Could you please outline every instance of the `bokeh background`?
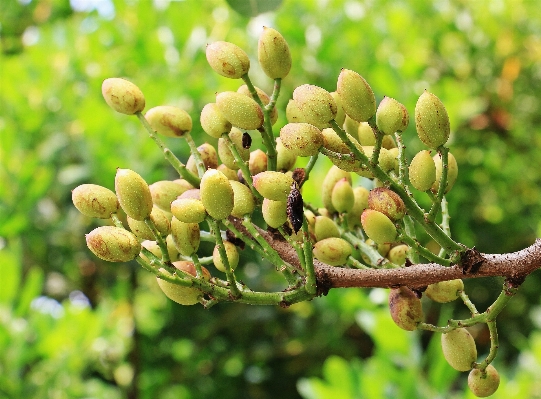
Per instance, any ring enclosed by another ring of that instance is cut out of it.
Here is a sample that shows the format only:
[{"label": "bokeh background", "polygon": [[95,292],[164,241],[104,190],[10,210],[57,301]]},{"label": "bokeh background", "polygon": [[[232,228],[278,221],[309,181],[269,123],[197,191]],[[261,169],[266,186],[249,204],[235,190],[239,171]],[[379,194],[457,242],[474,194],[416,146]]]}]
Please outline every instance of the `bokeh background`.
[{"label": "bokeh background", "polygon": [[[198,112],[218,91],[235,90],[241,83],[215,75],[206,63],[205,44],[224,39],[243,47],[252,58],[251,78],[257,86],[270,90],[272,84],[256,65],[257,39],[263,25],[277,28],[290,44],[294,64],[277,105],[283,110],[295,86],[311,82],[333,92],[341,67],[355,70],[367,79],[379,99],[390,95],[406,105],[412,114],[416,100],[425,88],[439,96],[446,106],[453,126],[450,147],[459,164],[459,180],[449,195],[452,233],[456,240],[485,252],[505,253],[529,246],[541,232],[541,15],[535,0],[451,1],[384,0],[182,1],[154,0],[5,0],[0,3],[0,289],[0,398],[85,398],[174,399],[203,398],[470,398],[464,374],[454,371],[443,361],[437,334],[406,333],[394,326],[388,314],[385,290],[333,290],[325,297],[285,309],[221,303],[207,311],[198,306],[182,307],[166,299],[153,278],[135,263],[113,264],[100,261],[85,246],[84,235],[99,223],[80,215],[71,204],[71,189],[82,183],[96,183],[112,188],[117,167],[134,169],[149,181],[177,178],[134,118],[114,113],[101,98],[100,84],[106,77],[127,77],[144,91],[148,108],[162,104],[179,105],[192,115],[196,143],[213,142],[198,126]],[[530,276],[499,318],[500,352],[495,362],[503,377],[497,398],[541,398],[541,336],[540,277],[538,271]],[[277,283],[270,267],[244,254],[243,279],[259,287],[272,290]],[[489,305],[501,289],[501,278],[466,281],[467,290],[480,310]],[[425,311],[431,321],[443,323],[450,317],[468,317],[461,304],[436,305],[425,302]],[[411,126],[405,134],[409,159],[422,147]],[[488,353],[488,331],[474,328],[480,356]],[[185,142],[172,140],[166,142],[184,162],[189,154]],[[306,186],[305,200],[321,206],[317,186]],[[329,163],[319,161],[313,181],[321,180]]]}]

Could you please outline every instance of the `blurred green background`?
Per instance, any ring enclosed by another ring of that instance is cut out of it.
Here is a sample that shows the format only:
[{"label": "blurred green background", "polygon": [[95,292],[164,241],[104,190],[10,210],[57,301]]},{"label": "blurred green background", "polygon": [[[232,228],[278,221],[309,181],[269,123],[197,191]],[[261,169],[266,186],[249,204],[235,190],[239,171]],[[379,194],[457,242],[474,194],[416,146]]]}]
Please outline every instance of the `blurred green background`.
[{"label": "blurred green background", "polygon": [[[453,125],[450,147],[459,164],[459,180],[449,195],[452,233],[457,240],[485,252],[511,252],[529,245],[541,234],[541,18],[536,1],[504,0],[479,1],[355,0],[263,1],[264,8],[245,7],[259,2],[212,0],[199,1],[137,0],[3,0],[0,5],[1,40],[0,69],[0,398],[309,398],[472,398],[465,386],[466,373],[454,372],[442,359],[438,335],[407,333],[395,327],[388,315],[385,290],[334,290],[326,297],[285,309],[221,303],[207,311],[198,306],[182,307],[166,299],[151,276],[134,263],[112,264],[100,261],[87,250],[83,236],[98,223],[79,214],[71,204],[71,189],[82,183],[96,183],[112,189],[116,167],[134,169],[149,181],[177,178],[134,118],[113,113],[101,98],[100,85],[106,77],[127,77],[143,90],[149,107],[164,104],[181,106],[192,115],[196,143],[213,142],[198,126],[198,110],[214,99],[215,91],[236,90],[240,83],[216,75],[205,62],[205,43],[226,39],[244,48],[254,61],[250,75],[257,86],[270,91],[271,85],[256,64],[257,39],[264,25],[278,29],[290,44],[294,66],[284,82],[278,106],[283,110],[295,86],[311,82],[333,92],[340,68],[354,69],[367,79],[379,100],[386,94],[405,104],[412,114],[416,100],[426,87],[445,103]],[[541,318],[539,274],[535,272],[499,318],[500,352],[495,364],[503,376],[496,398],[541,398]],[[473,301],[483,310],[499,293],[501,278],[465,282]],[[244,280],[267,290],[276,284],[270,267],[244,255]],[[425,311],[432,322],[467,316],[464,306],[426,304]],[[409,159],[422,147],[411,126],[405,134]],[[488,332],[482,328],[473,330],[481,357],[488,353]],[[184,162],[189,152],[185,142],[170,140],[166,142]],[[316,185],[304,192],[305,200],[321,206]],[[320,160],[313,181],[321,179],[330,163]]]}]

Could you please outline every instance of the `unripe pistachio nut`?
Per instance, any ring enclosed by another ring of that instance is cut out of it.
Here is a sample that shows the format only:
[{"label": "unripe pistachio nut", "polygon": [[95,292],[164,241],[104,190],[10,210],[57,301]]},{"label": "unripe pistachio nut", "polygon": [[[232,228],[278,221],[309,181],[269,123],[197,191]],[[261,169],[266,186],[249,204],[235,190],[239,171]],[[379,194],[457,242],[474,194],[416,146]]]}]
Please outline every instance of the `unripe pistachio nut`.
[{"label": "unripe pistachio nut", "polygon": [[218,41],[206,46],[206,58],[213,70],[222,76],[233,79],[239,79],[249,71],[250,65],[250,61],[247,53],[235,44],[223,41]]},{"label": "unripe pistachio nut", "polygon": [[409,169],[409,179],[413,187],[420,191],[426,191],[432,188],[436,180],[436,168],[434,160],[430,154],[430,151],[426,150],[422,150],[415,155],[410,164]]},{"label": "unripe pistachio nut", "polygon": [[371,190],[368,197],[368,208],[381,212],[393,221],[397,221],[403,218],[406,211],[405,204],[398,194],[388,188],[382,187],[378,187]]},{"label": "unripe pistachio nut", "polygon": [[464,285],[462,279],[453,279],[455,280],[444,281],[436,283],[429,285],[425,291],[425,294],[431,299],[437,302],[441,303],[445,303],[453,301],[459,297],[459,291],[464,291]]},{"label": "unripe pistachio nut", "polygon": [[341,99],[344,110],[349,117],[358,122],[366,122],[376,113],[376,102],[374,94],[370,86],[362,76],[352,70],[342,69],[337,82],[337,92]]},{"label": "unripe pistachio nut", "polygon": [[423,313],[420,299],[417,296],[412,290],[407,287],[402,286],[397,288],[391,288],[389,296],[389,304],[391,316],[396,325],[401,328],[408,331],[412,331],[416,329],[419,322],[423,321]]},{"label": "unripe pistachio nut", "polygon": [[342,238],[330,237],[317,242],[314,246],[313,253],[314,257],[324,263],[333,266],[337,266],[345,264],[348,258],[352,253],[352,248],[350,244]]},{"label": "unripe pistachio nut", "polygon": [[286,107],[286,118],[289,123],[297,123],[306,122],[304,115],[302,111],[299,107],[297,102],[296,102],[292,99],[290,99]]},{"label": "unripe pistachio nut", "polygon": [[[150,218],[154,224],[158,232],[162,236],[167,236],[170,232],[170,221],[168,216],[166,212],[155,206],[154,206],[150,215]],[[151,230],[148,226],[145,221],[139,221],[127,216],[127,221],[131,231],[138,237],[141,239],[151,240],[155,240],[155,237]]]},{"label": "unripe pistachio nut", "polygon": [[[197,147],[198,151],[205,168],[205,170],[212,169],[216,169],[218,165],[218,156],[215,148],[211,144],[207,143],[204,143]],[[198,175],[197,167],[193,155],[191,155],[188,160],[186,164],[186,168],[196,175]]]},{"label": "unripe pistachio nut", "polygon": [[436,149],[447,142],[450,134],[450,124],[448,115],[444,105],[437,96],[425,90],[418,100],[415,107],[415,120],[417,133],[421,141],[430,148]]},{"label": "unripe pistachio nut", "polygon": [[392,221],[384,214],[378,211],[370,209],[365,209],[361,216],[361,223],[364,230],[368,237],[378,244],[383,243],[391,243],[395,241],[397,233],[396,228]]},{"label": "unripe pistachio nut", "polygon": [[118,212],[119,202],[114,192],[102,186],[91,184],[84,184],[75,188],[72,192],[72,201],[75,207],[84,215],[90,217],[105,219],[111,218],[111,214]]},{"label": "unripe pistachio nut", "polygon": [[390,135],[396,132],[401,132],[405,130],[409,123],[409,115],[405,106],[394,99],[389,97],[385,97],[380,103],[376,112],[376,124],[379,130],[386,135]]},{"label": "unripe pistachio nut", "polygon": [[332,237],[340,237],[340,232],[335,222],[330,218],[326,216],[320,216],[315,216],[315,221],[313,231],[314,229],[314,234],[316,241],[320,241]]},{"label": "unripe pistachio nut", "polygon": [[[222,137],[218,141],[218,154],[223,164],[229,168],[234,170],[238,170],[240,166],[235,159],[226,141]],[[239,128],[233,127],[228,135],[235,146],[240,156],[244,161],[248,161],[250,157],[250,150],[243,147],[242,144],[242,139],[243,133]]]},{"label": "unripe pistachio nut", "polygon": [[171,222],[171,234],[175,245],[180,254],[184,256],[190,256],[198,251],[200,240],[200,229],[198,223],[185,223],[180,221],[174,217]]},{"label": "unripe pistachio nut", "polygon": [[237,171],[229,168],[225,165],[224,164],[220,164],[219,166],[218,164],[217,170],[221,172],[231,181],[231,180],[238,181],[238,178]]},{"label": "unripe pistachio nut", "polygon": [[351,177],[350,173],[345,171],[334,165],[329,169],[323,181],[321,191],[321,195],[324,207],[331,213],[335,212],[336,210],[332,204],[332,191],[336,183],[340,180],[344,178],[348,179],[351,185]]},{"label": "unripe pistachio nut", "polygon": [[237,181],[230,181],[231,186],[233,190],[234,196],[234,205],[232,210],[231,215],[235,217],[240,218],[248,214],[252,214],[255,208],[255,201],[251,191],[248,187],[241,183]]},{"label": "unripe pistachio nut", "polygon": [[139,88],[134,84],[122,78],[108,78],[103,81],[102,86],[102,94],[106,102],[111,108],[117,112],[130,115],[140,112],[145,108],[145,99],[143,94]]},{"label": "unripe pistachio nut", "polygon": [[491,363],[489,364],[485,370],[486,374],[483,374],[481,370],[477,369],[471,370],[468,376],[468,386],[474,395],[478,397],[486,397],[490,396],[495,393],[499,386],[500,381],[500,377],[498,372]]},{"label": "unripe pistachio nut", "polygon": [[153,207],[152,196],[148,185],[144,179],[138,174],[132,170],[119,168],[116,173],[115,180],[115,191],[121,207],[127,215],[136,220],[143,220],[150,216]]},{"label": "unripe pistachio nut", "polygon": [[[239,262],[239,254],[237,249],[235,245],[228,241],[223,241],[224,247],[229,265],[231,270],[235,270]],[[226,272],[226,267],[220,255],[218,245],[215,245],[213,252],[213,262],[215,266],[219,271]]]},{"label": "unripe pistachio nut", "polygon": [[185,181],[185,185],[175,181],[162,181],[158,181],[150,185],[149,184],[149,188],[154,205],[165,211],[170,211],[171,202],[179,196],[190,188],[194,188]]},{"label": "unripe pistachio nut", "polygon": [[267,76],[272,79],[281,79],[286,77],[291,69],[292,61],[288,44],[281,34],[273,28],[263,27],[263,31],[260,36],[258,43],[258,60],[262,69]]},{"label": "unripe pistachio nut", "polygon": [[280,137],[282,144],[296,156],[306,157],[316,155],[324,142],[321,130],[314,126],[308,123],[288,123],[280,131]]},{"label": "unripe pistachio nut", "polygon": [[130,232],[122,228],[110,226],[101,226],[91,231],[86,237],[87,246],[98,258],[111,262],[126,262],[136,258],[140,252],[141,246],[136,236]]},{"label": "unripe pistachio nut", "polygon": [[290,192],[293,181],[292,177],[283,173],[272,171],[265,171],[258,174],[253,177],[253,184],[255,188],[263,197],[276,201],[286,201]]},{"label": "unripe pistachio nut", "polygon": [[165,136],[174,138],[181,137],[190,132],[192,128],[192,120],[189,114],[181,108],[173,106],[158,106],[153,108],[152,108],[146,112],[145,117],[151,126],[156,132]]},{"label": "unripe pistachio nut", "polygon": [[262,110],[258,104],[251,98],[243,94],[230,91],[225,91],[227,92],[218,93],[216,97],[216,104],[227,120],[233,125],[241,129],[252,130],[257,129],[263,125],[264,119],[264,115]]},{"label": "unripe pistachio nut", "polygon": [[392,247],[386,255],[390,262],[400,266],[404,265],[407,257],[408,256],[409,248],[406,244],[401,244],[396,246]]},{"label": "unripe pistachio nut", "polygon": [[307,122],[321,129],[327,127],[329,122],[335,118],[337,111],[337,106],[335,101],[329,92],[320,87],[313,85],[305,84],[296,88],[293,93],[293,98],[304,117],[304,122]]},{"label": "unripe pistachio nut", "polygon": [[197,199],[189,198],[178,198],[171,203],[171,211],[175,218],[185,223],[200,223],[205,219],[206,215],[206,211],[204,206],[201,200]]},{"label": "unripe pistachio nut", "polygon": [[360,124],[359,122],[353,119],[346,114],[346,116],[343,125],[343,129],[350,135],[354,137],[357,137],[358,133],[357,134]]},{"label": "unripe pistachio nut", "polygon": [[[179,285],[161,279],[157,276],[157,281],[160,288],[168,298],[182,305],[193,305],[199,303],[200,298],[203,296],[203,292],[197,288]],[[196,270],[194,265],[192,262],[182,261],[179,261],[172,263],[177,269],[182,271],[195,277],[196,275]],[[203,278],[207,282],[210,278],[210,274],[206,268],[202,266]],[[164,272],[164,268],[159,270]]]},{"label": "unripe pistachio nut", "polygon": [[[455,157],[449,152],[448,155],[448,161],[447,182],[446,186],[445,193],[448,193],[454,185],[456,181],[458,174],[458,165]],[[439,184],[442,176],[443,162],[440,154],[436,154],[433,158],[435,163],[436,171],[436,179],[431,189],[433,192],[437,192],[439,188]]]},{"label": "unripe pistachio nut", "polygon": [[[261,89],[255,86],[254,87],[257,94],[263,105],[267,105],[270,101],[270,97]],[[252,94],[249,89],[247,85],[241,85],[237,91],[237,92],[245,95],[251,98],[253,98]],[[275,124],[278,118],[278,112],[276,107],[274,106],[272,110],[270,116],[272,126]]]},{"label": "unripe pistachio nut", "polygon": [[288,171],[292,169],[295,164],[297,159],[297,155],[295,155],[295,152],[290,150],[284,146],[280,137],[276,138],[277,163],[277,171]]},{"label": "unripe pistachio nut", "polygon": [[370,125],[366,122],[362,122],[358,124],[358,128],[357,132],[358,140],[363,146],[374,146],[376,143],[376,136],[374,131]]},{"label": "unripe pistachio nut", "polygon": [[203,108],[200,115],[200,122],[202,127],[205,132],[211,136],[216,138],[220,138],[222,134],[231,132],[232,124],[226,118],[215,103],[207,103]]},{"label": "unripe pistachio nut", "polygon": [[337,105],[337,112],[335,118],[336,123],[340,126],[343,126],[346,116],[344,109],[343,109],[340,97],[336,91],[330,93]]},{"label": "unripe pistachio nut", "polygon": [[230,182],[224,174],[214,169],[210,169],[206,171],[201,180],[200,187],[200,192],[201,200],[208,214],[216,220],[221,220],[226,218],[230,215],[234,205],[234,194]]},{"label": "unripe pistachio nut", "polygon": [[347,212],[348,224],[349,227],[352,228],[361,224],[360,219],[362,213],[368,206],[368,198],[369,190],[364,187],[361,186],[353,188],[354,198],[354,204],[352,209]]},{"label": "unripe pistachio nut", "polygon": [[333,188],[331,196],[331,201],[335,209],[340,213],[345,212],[349,212],[353,207],[355,199],[353,189],[347,178],[343,178],[337,182]]},{"label": "unripe pistachio nut", "polygon": [[249,158],[249,164],[248,162],[249,170],[251,175],[256,175],[267,170],[268,160],[267,154],[261,150],[258,149],[251,152]]},{"label": "unripe pistachio nut", "polygon": [[441,339],[442,349],[444,357],[451,367],[459,371],[467,371],[471,369],[473,364],[477,359],[477,351],[474,339],[473,338],[469,331],[464,328],[458,328],[447,333],[442,334]]}]

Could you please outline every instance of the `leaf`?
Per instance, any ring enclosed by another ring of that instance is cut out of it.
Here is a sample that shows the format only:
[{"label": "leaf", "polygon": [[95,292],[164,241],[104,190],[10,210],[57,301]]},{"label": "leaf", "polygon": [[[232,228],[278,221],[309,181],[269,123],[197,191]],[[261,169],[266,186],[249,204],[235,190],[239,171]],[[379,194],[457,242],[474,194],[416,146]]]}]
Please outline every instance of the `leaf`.
[{"label": "leaf", "polygon": [[242,15],[248,17],[254,17],[260,14],[276,10],[281,4],[283,0],[225,0],[233,10]]}]

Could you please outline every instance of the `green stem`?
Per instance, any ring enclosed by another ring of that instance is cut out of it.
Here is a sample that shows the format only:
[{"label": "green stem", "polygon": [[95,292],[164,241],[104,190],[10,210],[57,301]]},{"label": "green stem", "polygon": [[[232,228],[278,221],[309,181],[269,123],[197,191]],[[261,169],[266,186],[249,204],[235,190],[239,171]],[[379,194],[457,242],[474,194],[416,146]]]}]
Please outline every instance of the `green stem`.
[{"label": "green stem", "polygon": [[433,253],[429,250],[422,246],[418,241],[413,239],[405,234],[403,234],[398,237],[397,241],[401,241],[405,243],[411,247],[415,251],[426,259],[431,262],[437,263],[444,266],[451,266],[451,260],[442,258]]},{"label": "green stem", "polygon": [[446,190],[447,185],[448,163],[448,148],[442,146],[438,149],[440,153],[442,158],[442,172],[440,181],[438,191],[435,198],[434,198],[432,206],[427,217],[427,220],[434,221],[436,216],[439,211],[444,194]]},{"label": "green stem", "polygon": [[347,265],[353,268],[358,269],[370,269],[370,267],[365,265],[356,259],[351,256],[349,256],[347,260]]},{"label": "green stem", "polygon": [[195,253],[191,255],[191,259],[194,264],[196,271],[196,277],[199,278],[203,278],[203,276],[202,267],[199,259],[196,253]]},{"label": "green stem", "polygon": [[473,316],[479,314],[479,313],[476,308],[475,304],[473,304],[468,296],[465,291],[461,290],[459,293],[459,295],[461,299],[465,305],[470,311],[472,315]]},{"label": "green stem", "polygon": [[361,240],[354,234],[350,232],[346,232],[341,236],[348,242],[355,247],[360,249],[362,253],[366,255],[369,259],[371,264],[374,268],[380,268],[390,262],[385,258],[374,248],[362,240]]},{"label": "green stem", "polygon": [[311,295],[315,295],[317,291],[317,285],[313,260],[312,244],[309,233],[307,220],[304,216],[303,219],[302,229],[303,235],[303,246],[305,262],[306,281],[305,288],[307,293]]},{"label": "green stem", "polygon": [[183,137],[185,138],[190,148],[191,155],[193,156],[195,162],[199,177],[202,178],[206,170],[205,166],[196,144],[193,139],[189,133],[186,133]]},{"label": "green stem", "polygon": [[485,372],[486,368],[495,358],[497,354],[499,346],[499,342],[497,329],[495,320],[491,321],[487,321],[487,325],[489,330],[490,336],[490,340],[491,344],[488,356],[486,358],[483,362],[474,364],[474,368],[480,369],[483,372]]},{"label": "green stem", "polygon": [[[403,219],[404,225],[404,230],[406,235],[416,241],[416,233],[414,223],[412,219],[409,215],[405,215]],[[414,251],[409,251],[411,260],[413,264],[418,264],[420,260],[419,261],[419,256],[418,252]]]},{"label": "green stem", "polygon": [[114,213],[110,215],[112,216],[111,217],[112,221],[115,226],[116,227],[120,228],[125,229],[125,228],[122,223],[122,222],[118,216],[118,214]]},{"label": "green stem", "polygon": [[311,156],[309,161],[306,167],[305,168],[305,172],[303,181],[300,183],[299,188],[300,189],[305,182],[309,180],[309,177],[310,173],[315,165],[318,158],[319,153],[314,154],[316,155]]},{"label": "green stem", "polygon": [[412,195],[409,189],[408,183],[408,174],[407,161],[405,151],[406,147],[403,141],[402,133],[396,132],[395,137],[397,143],[398,151],[398,157],[399,173],[398,178],[400,183],[408,195],[411,197]]},{"label": "green stem", "polygon": [[168,264],[172,263],[170,261],[169,253],[167,249],[167,245],[165,241],[157,229],[153,221],[150,217],[147,217],[144,221],[146,225],[151,231],[162,253],[162,259],[164,263]]}]

